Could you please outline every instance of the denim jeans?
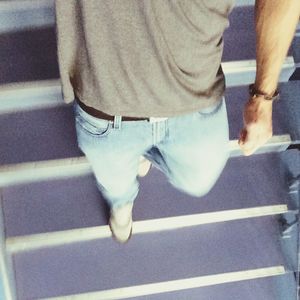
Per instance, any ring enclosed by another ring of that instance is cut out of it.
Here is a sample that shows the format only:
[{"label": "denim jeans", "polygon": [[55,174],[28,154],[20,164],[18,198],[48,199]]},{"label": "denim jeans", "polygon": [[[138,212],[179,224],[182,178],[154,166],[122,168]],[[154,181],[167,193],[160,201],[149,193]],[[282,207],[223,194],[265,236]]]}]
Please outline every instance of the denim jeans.
[{"label": "denim jeans", "polygon": [[78,145],[90,163],[99,189],[111,208],[117,208],[134,201],[139,191],[139,184],[137,176],[140,156],[143,155],[165,174],[170,183],[178,189],[190,195],[199,197],[205,194],[212,188],[222,171],[228,158],[228,124],[225,100],[224,98],[218,104],[208,108],[188,114],[172,117],[156,122],[150,122],[146,120],[130,121],[121,121],[117,124],[114,122],[96,118],[83,111],[74,100],[74,111]]}]

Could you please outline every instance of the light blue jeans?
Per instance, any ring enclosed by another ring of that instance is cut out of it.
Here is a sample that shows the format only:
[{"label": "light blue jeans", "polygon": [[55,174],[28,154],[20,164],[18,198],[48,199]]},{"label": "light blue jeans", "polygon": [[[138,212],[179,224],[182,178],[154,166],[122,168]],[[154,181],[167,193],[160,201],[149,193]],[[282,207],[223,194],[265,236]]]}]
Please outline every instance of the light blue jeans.
[{"label": "light blue jeans", "polygon": [[85,155],[90,163],[99,189],[103,196],[111,207],[117,208],[135,200],[139,190],[139,185],[137,177],[140,156],[143,155],[165,174],[171,184],[178,189],[190,195],[199,197],[205,194],[212,188],[222,171],[228,158],[228,124],[225,100],[224,98],[218,104],[200,111],[175,117],[171,117],[166,120],[152,123],[146,120],[136,121],[122,121],[119,117],[117,122],[99,119],[90,115],[81,109],[79,105],[74,101],[75,120],[78,146]]}]

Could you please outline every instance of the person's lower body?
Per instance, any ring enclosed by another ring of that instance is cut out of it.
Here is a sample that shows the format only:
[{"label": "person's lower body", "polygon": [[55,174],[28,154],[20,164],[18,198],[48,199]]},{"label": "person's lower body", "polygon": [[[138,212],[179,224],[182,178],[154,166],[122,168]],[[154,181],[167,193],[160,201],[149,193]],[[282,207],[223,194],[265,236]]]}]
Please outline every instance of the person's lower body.
[{"label": "person's lower body", "polygon": [[144,120],[138,121],[122,121],[121,117],[111,121],[96,118],[87,113],[74,100],[74,108],[78,146],[85,155],[90,163],[95,176],[97,186],[111,208],[110,226],[114,235],[115,228],[126,228],[117,240],[122,241],[127,241],[131,233],[132,220],[131,215],[132,207],[139,190],[139,185],[137,177],[141,155],[145,157],[155,166],[165,173],[170,183],[178,189],[190,195],[199,197],[206,194],[213,186],[221,173],[228,158],[228,124],[225,100],[223,99],[217,105],[203,110],[154,122]]}]

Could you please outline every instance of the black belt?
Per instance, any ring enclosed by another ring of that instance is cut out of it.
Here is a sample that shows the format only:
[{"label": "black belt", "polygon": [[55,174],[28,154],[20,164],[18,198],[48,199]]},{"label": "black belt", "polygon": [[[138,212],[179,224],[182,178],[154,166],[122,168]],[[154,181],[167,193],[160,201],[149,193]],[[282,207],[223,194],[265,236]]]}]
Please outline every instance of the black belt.
[{"label": "black belt", "polygon": [[[77,98],[75,100],[84,111],[89,114],[97,118],[112,121],[114,121],[114,116],[110,115],[107,114],[103,112],[92,107],[87,106]],[[122,120],[125,121],[132,121],[145,120],[149,121],[151,119],[149,118],[130,117],[122,116]]]}]

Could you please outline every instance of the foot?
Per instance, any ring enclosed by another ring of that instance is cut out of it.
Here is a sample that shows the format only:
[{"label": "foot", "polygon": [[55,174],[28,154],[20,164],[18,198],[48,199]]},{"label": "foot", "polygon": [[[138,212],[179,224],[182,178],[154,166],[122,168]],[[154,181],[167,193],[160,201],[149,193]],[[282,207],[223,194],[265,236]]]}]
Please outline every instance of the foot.
[{"label": "foot", "polygon": [[117,209],[112,209],[111,212],[109,223],[110,228],[112,233],[112,235],[118,242],[123,243],[127,242],[130,238],[132,234],[132,223],[133,225],[132,216],[132,211],[133,205],[134,204],[130,203],[122,207]]},{"label": "foot", "polygon": [[149,171],[151,167],[151,162],[148,160],[143,156],[141,156],[140,159],[139,167],[138,171],[138,175],[139,177],[143,177],[146,176]]}]

